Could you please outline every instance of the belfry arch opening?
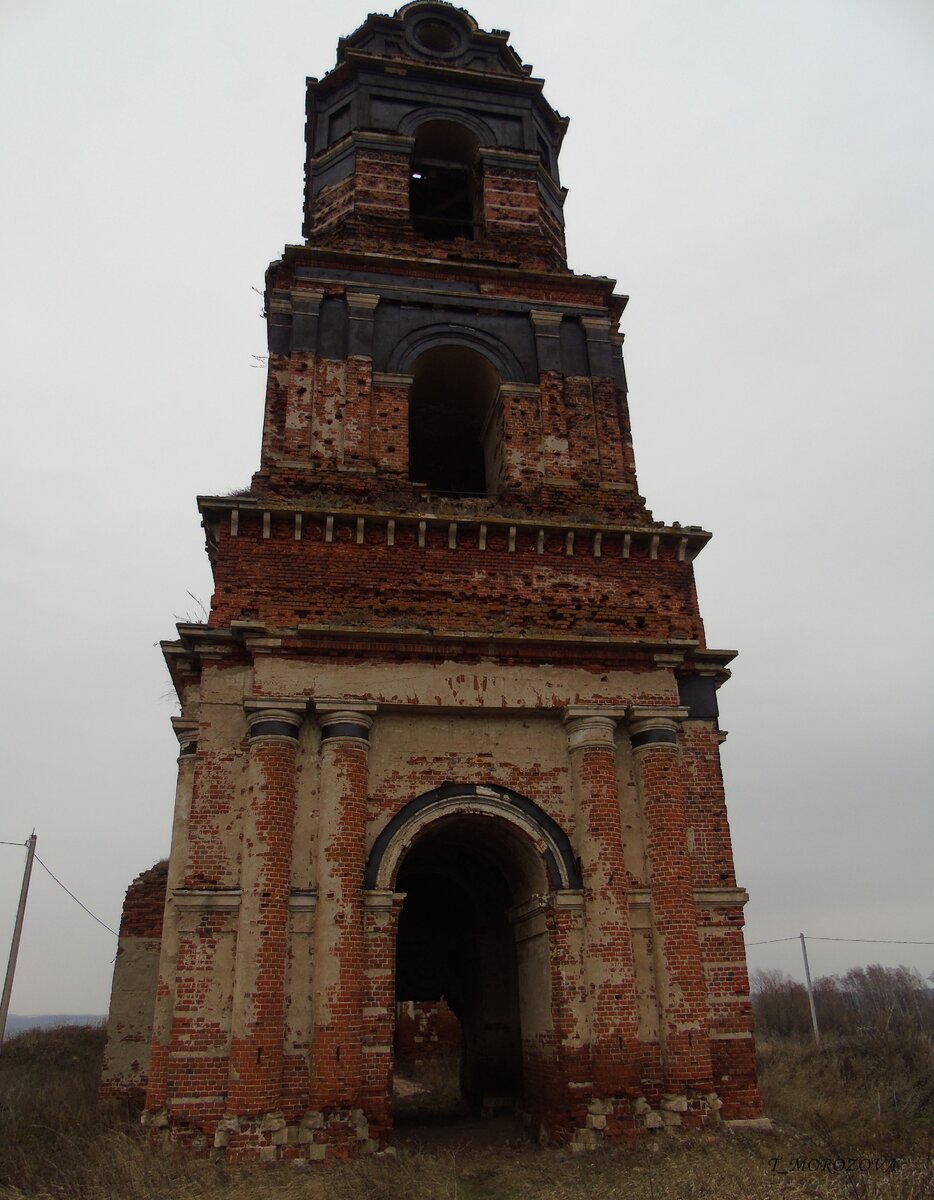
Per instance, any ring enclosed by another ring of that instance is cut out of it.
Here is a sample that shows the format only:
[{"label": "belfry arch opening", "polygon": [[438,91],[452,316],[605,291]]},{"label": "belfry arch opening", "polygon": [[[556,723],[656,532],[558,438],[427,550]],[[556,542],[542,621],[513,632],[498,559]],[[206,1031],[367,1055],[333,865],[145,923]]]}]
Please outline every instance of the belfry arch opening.
[{"label": "belfry arch opening", "polygon": [[443,120],[429,120],[420,125],[416,131],[410,173],[410,215],[414,231],[433,239],[474,238],[482,220],[481,185],[478,139],[474,133],[459,123]]},{"label": "belfry arch opening", "polygon": [[498,407],[500,375],[484,355],[465,346],[447,345],[427,350],[416,360],[409,397],[409,479],[427,485],[431,490],[448,494],[479,496],[496,494],[502,472],[502,443]]},{"label": "belfry arch opening", "polygon": [[[528,1106],[526,1057],[543,1023],[550,1023],[550,981],[547,969],[548,956],[539,952],[531,956],[517,929],[525,906],[549,889],[543,860],[528,838],[504,820],[474,812],[443,816],[425,825],[406,852],[397,873],[394,890],[405,894],[398,927],[396,961],[396,1012],[440,1010],[443,1020],[451,1012],[459,1024],[460,1044],[447,1068],[455,1074],[443,1089],[444,1102],[432,1104],[431,1096],[419,1116],[453,1114],[492,1116],[525,1111]],[[396,1120],[406,1115],[406,1105],[397,1099]],[[395,1050],[398,1071],[400,1028],[397,1024]]]}]

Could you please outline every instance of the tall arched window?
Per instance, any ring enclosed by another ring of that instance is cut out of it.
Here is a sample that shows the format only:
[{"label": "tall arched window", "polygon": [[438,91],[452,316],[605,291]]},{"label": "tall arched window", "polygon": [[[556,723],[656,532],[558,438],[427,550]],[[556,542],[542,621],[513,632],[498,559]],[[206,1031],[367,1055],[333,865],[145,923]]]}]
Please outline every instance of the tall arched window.
[{"label": "tall arched window", "polygon": [[463,495],[487,495],[496,493],[502,472],[502,452],[497,401],[501,377],[488,359],[478,352],[463,346],[437,346],[423,353],[415,363],[409,401],[409,478],[439,492]]},{"label": "tall arched window", "polygon": [[433,239],[473,238],[481,217],[481,185],[477,137],[468,129],[454,122],[442,120],[431,120],[420,125],[416,132],[410,179],[410,214],[415,231]]}]

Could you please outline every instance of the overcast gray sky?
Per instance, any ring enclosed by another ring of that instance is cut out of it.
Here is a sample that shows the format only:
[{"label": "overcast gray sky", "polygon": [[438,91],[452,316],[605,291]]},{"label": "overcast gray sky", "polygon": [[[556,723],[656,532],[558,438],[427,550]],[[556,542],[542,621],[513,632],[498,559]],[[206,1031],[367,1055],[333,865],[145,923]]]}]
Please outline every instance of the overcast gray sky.
[{"label": "overcast gray sky", "polygon": [[[623,320],[639,482],[657,518],[704,525],[716,535],[695,566],[710,645],[740,649],[732,680],[721,692],[725,774],[739,880],[749,889],[748,942],[795,935],[934,940],[931,790],[931,420],[934,251],[934,9],[927,0],[621,0],[570,5],[561,0],[479,0],[468,7],[483,27],[511,29],[513,47],[547,82],[547,99],[572,121],[561,161],[571,267],[614,277],[632,298]],[[3,405],[3,754],[0,838],[24,841],[35,825],[42,860],[114,929],[128,881],[168,850],[176,768],[170,684],[155,644],[210,601],[211,583],[194,495],[244,486],[258,463],[264,379],[251,356],[265,353],[260,296],[266,264],[301,235],[304,80],[331,68],[338,38],[362,23],[370,5],[289,0],[0,0],[0,395]],[[12,1008],[15,1013],[106,1011],[114,942],[38,869],[34,878]],[[934,946],[812,945],[812,970],[819,975],[874,961],[934,971]],[[4,960],[19,886],[22,852],[0,846],[0,958]],[[750,948],[750,966],[802,971],[795,942]]]}]

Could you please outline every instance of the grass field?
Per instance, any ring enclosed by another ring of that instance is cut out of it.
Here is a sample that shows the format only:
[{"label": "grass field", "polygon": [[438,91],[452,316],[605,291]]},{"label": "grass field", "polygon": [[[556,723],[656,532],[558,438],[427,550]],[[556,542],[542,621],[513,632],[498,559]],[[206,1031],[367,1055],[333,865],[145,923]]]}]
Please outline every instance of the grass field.
[{"label": "grass field", "polygon": [[770,1197],[929,1200],[934,1196],[934,1053],[929,1035],[840,1039],[817,1052],[805,1041],[782,1039],[760,1044],[761,1081],[767,1109],[778,1125],[775,1135],[738,1135],[723,1131],[701,1134],[651,1136],[634,1149],[581,1156],[513,1141],[507,1146],[472,1149],[458,1145],[456,1135],[444,1150],[403,1149],[394,1156],[329,1167],[232,1168],[149,1150],[129,1112],[97,1112],[95,1096],[103,1038],[100,1029],[64,1028],[13,1037],[0,1053],[0,1199],[5,1200],[294,1200],[763,1200]]}]

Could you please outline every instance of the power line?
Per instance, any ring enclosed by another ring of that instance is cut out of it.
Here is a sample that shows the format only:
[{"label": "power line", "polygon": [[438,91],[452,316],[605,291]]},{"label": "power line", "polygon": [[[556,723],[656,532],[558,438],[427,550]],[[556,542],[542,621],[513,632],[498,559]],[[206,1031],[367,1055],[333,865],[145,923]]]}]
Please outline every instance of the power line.
[{"label": "power line", "polygon": [[[899,945],[934,945],[934,941],[920,940],[849,938],[806,935],[811,940],[848,943]],[[90,916],[115,937],[120,936],[89,909],[61,882],[40,858],[36,854],[36,860],[57,884]],[[746,943],[747,948],[799,940],[797,935]],[[0,840],[0,845],[25,846],[27,843]]]},{"label": "power line", "polygon": [[40,858],[36,855],[36,860],[53,880],[89,915],[99,924],[114,936],[119,937],[118,933],[111,928],[103,921],[98,917],[61,882]]},{"label": "power line", "polygon": [[[818,940],[836,942],[876,944],[917,945],[934,945],[934,941],[854,938],[822,937],[814,935],[806,935],[809,940]],[[750,947],[798,940],[797,936],[771,939],[763,941],[747,943],[747,948]]]},{"label": "power line", "polygon": [[879,939],[843,938],[820,937],[815,935],[806,935],[812,940],[817,940],[841,942],[858,942],[878,944],[919,945],[934,945],[934,941],[926,941]]}]

